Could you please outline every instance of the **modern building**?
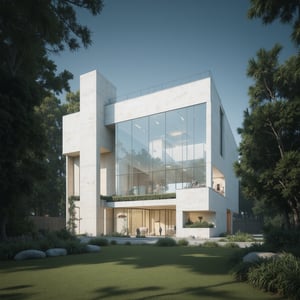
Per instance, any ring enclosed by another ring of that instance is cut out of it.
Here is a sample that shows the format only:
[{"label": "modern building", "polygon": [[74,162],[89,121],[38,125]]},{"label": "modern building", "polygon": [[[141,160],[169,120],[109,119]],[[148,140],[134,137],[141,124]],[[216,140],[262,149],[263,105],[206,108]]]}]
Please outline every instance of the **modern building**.
[{"label": "modern building", "polygon": [[116,88],[96,70],[80,76],[80,112],[63,116],[63,153],[66,157],[66,169],[67,221],[71,218],[68,208],[70,199],[76,199],[72,217],[76,214],[76,233],[95,236],[116,233],[135,235],[139,233],[146,235],[173,235],[177,237],[186,237],[193,236],[203,238],[215,236],[232,230],[232,214],[238,211],[238,182],[233,170],[233,163],[238,159],[236,144],[222,105],[211,76],[122,101],[116,101]]}]

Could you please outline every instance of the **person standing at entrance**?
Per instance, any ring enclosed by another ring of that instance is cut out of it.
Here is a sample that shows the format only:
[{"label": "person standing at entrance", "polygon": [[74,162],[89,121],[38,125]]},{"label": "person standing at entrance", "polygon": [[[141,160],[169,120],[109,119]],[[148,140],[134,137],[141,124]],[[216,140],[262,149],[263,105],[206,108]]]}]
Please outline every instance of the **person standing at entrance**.
[{"label": "person standing at entrance", "polygon": [[160,225],[159,229],[160,237],[162,232],[162,227]]}]

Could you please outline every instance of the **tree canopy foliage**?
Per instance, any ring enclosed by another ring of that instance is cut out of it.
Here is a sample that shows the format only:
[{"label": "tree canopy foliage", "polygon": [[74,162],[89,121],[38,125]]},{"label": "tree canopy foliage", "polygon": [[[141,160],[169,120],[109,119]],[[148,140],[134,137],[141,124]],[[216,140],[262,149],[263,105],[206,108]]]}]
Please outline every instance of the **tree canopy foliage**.
[{"label": "tree canopy foliage", "polygon": [[64,89],[69,90],[68,80],[72,78],[72,74],[66,70],[58,74],[56,65],[53,60],[49,59],[49,53],[57,53],[65,49],[76,50],[82,45],[86,47],[91,44],[91,34],[87,27],[79,24],[76,15],[76,8],[86,8],[93,16],[100,13],[103,5],[101,0],[54,0],[48,1],[24,0],[16,0],[12,1],[0,0],[0,134],[0,189],[1,193],[0,202],[0,213],[1,237],[6,238],[6,226],[11,217],[18,212],[23,212],[33,189],[33,182],[45,176],[44,168],[45,150],[46,146],[43,129],[40,125],[40,119],[34,108],[40,105],[41,101],[52,93],[59,93]]},{"label": "tree canopy foliage", "polygon": [[50,216],[61,216],[65,214],[65,160],[62,154],[62,118],[65,113],[66,109],[65,105],[61,105],[60,100],[53,95],[51,95],[44,98],[41,104],[35,108],[35,112],[40,120],[41,127],[46,138],[45,145],[44,158],[42,162],[45,176],[40,180],[33,183],[33,191],[28,204],[28,209],[30,209],[32,214],[39,216],[49,215]]},{"label": "tree canopy foliage", "polygon": [[64,216],[66,207],[65,206],[66,202],[65,193],[65,159],[62,154],[62,119],[64,115],[80,111],[79,110],[79,91],[75,92],[68,92],[66,95],[66,102],[63,103],[53,94],[44,98],[40,105],[35,107],[35,112],[40,120],[41,127],[46,138],[45,149],[44,153],[45,157],[43,161],[42,160],[45,176],[33,184],[33,192],[28,203],[28,207],[33,215],[40,216],[48,215],[51,216]]},{"label": "tree canopy foliage", "polygon": [[74,113],[79,111],[80,109],[80,95],[79,91],[75,92],[68,92],[66,95],[66,102],[67,102],[65,106],[66,108],[66,113]]},{"label": "tree canopy foliage", "polygon": [[[279,63],[279,55],[282,47],[277,44],[271,50],[259,49],[256,57],[249,60],[247,75],[253,79],[253,85],[249,87],[249,107],[244,113],[243,127],[239,129],[242,139],[240,146],[240,160],[235,166],[237,175],[241,178],[242,189],[247,198],[254,200],[256,212],[272,216],[281,216],[283,226],[290,227],[300,226],[300,193],[299,189],[300,175],[300,55],[292,56],[282,64]],[[251,17],[256,16],[265,18],[264,22],[271,23],[278,15],[286,21],[293,21],[292,16],[299,11],[300,5],[299,1],[259,1],[253,0],[249,13]]]},{"label": "tree canopy foliage", "polygon": [[295,44],[300,45],[300,10],[299,6],[300,6],[299,0],[250,0],[251,5],[248,11],[248,15],[250,19],[257,18],[261,18],[264,24],[269,24],[273,22],[277,19],[283,23],[292,23],[293,27],[291,37]]}]

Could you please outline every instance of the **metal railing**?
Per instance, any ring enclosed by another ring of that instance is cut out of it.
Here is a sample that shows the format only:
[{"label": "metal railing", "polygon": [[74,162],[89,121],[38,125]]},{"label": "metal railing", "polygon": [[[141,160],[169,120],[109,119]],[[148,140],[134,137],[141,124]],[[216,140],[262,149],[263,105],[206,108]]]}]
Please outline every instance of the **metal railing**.
[{"label": "metal railing", "polygon": [[194,81],[200,80],[206,78],[212,78],[212,76],[211,71],[203,71],[205,72],[198,73],[185,77],[177,79],[149,87],[121,95],[114,98],[112,98],[108,100],[106,105],[109,105],[118,102],[124,101],[129,99],[143,96],[149,94],[153,93],[181,85],[190,83]]}]

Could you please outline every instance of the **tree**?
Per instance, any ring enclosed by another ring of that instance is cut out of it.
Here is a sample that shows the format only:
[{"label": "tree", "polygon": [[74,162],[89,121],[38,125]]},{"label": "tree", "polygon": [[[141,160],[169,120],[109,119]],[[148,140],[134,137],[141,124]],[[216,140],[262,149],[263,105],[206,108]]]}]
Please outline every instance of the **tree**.
[{"label": "tree", "polygon": [[30,200],[30,207],[34,215],[44,215],[57,216],[64,215],[65,211],[65,160],[62,154],[62,117],[65,113],[65,108],[53,94],[44,98],[40,106],[36,107],[35,111],[41,122],[41,128],[46,138],[45,145],[45,156],[42,161],[44,169],[45,178],[44,179],[34,183],[33,189],[33,193]]},{"label": "tree", "polygon": [[248,15],[250,19],[257,18],[261,18],[264,24],[269,24],[278,19],[283,23],[293,23],[293,30],[291,35],[291,39],[293,40],[296,45],[300,45],[300,2],[297,0],[250,0],[251,6],[248,11]]},{"label": "tree", "polygon": [[78,91],[74,93],[72,92],[68,92],[66,95],[66,101],[67,103],[65,105],[67,114],[68,113],[74,113],[79,111],[80,109],[80,92]]},{"label": "tree", "polygon": [[[248,76],[254,79],[254,83],[249,89],[249,107],[244,113],[243,128],[239,129],[242,139],[240,146],[240,160],[235,166],[237,175],[241,178],[242,189],[247,198],[255,201],[254,210],[272,216],[281,216],[286,227],[299,226],[300,222],[300,196],[297,188],[300,177],[299,161],[300,157],[300,55],[291,56],[282,66],[278,62],[278,56],[281,50],[281,45],[275,45],[271,52],[261,48],[257,53],[257,58],[249,60],[248,71]],[[249,18],[261,18],[264,24],[268,24],[278,20],[283,23],[287,23],[293,26],[291,37],[292,41],[298,46],[300,45],[300,2],[296,0],[281,0],[277,1],[269,0],[250,0]]]},{"label": "tree", "polygon": [[77,7],[87,9],[91,14],[96,15],[102,11],[102,0],[58,0],[40,1],[30,0],[26,1],[20,0],[10,1],[0,0],[0,128],[0,190],[1,194],[0,201],[0,218],[1,238],[6,238],[6,225],[16,212],[24,212],[22,207],[27,207],[26,202],[30,196],[34,182],[44,176],[43,164],[44,154],[44,137],[40,129],[39,119],[34,110],[34,106],[39,106],[41,100],[52,92],[58,93],[65,89],[69,89],[68,80],[73,77],[67,70],[57,75],[55,63],[49,59],[49,53],[57,53],[65,49],[76,50],[82,45],[86,47],[91,44],[91,36],[88,28],[78,24],[75,9]]},{"label": "tree", "polygon": [[41,180],[34,183],[32,195],[29,202],[30,204],[31,213],[41,216],[43,215],[60,216],[65,214],[65,159],[62,154],[62,118],[64,114],[78,112],[79,110],[79,91],[75,92],[68,92],[66,95],[66,103],[62,104],[53,94],[44,98],[41,104],[34,109],[40,120],[42,129],[46,138],[45,147],[45,156],[43,160],[44,173],[46,176]]},{"label": "tree", "polygon": [[241,178],[243,191],[247,197],[254,200],[256,211],[273,215],[282,215],[284,224],[288,227],[300,226],[300,191],[296,188],[299,184],[300,174],[299,162],[300,158],[300,101],[299,88],[300,82],[299,57],[292,57],[280,66],[278,62],[278,56],[282,47],[276,44],[273,49],[269,51],[261,49],[257,52],[257,58],[249,60],[248,75],[254,80],[254,84],[249,88],[249,108],[244,113],[243,128],[239,129],[242,139],[240,146],[240,160],[235,166],[237,175]]}]

